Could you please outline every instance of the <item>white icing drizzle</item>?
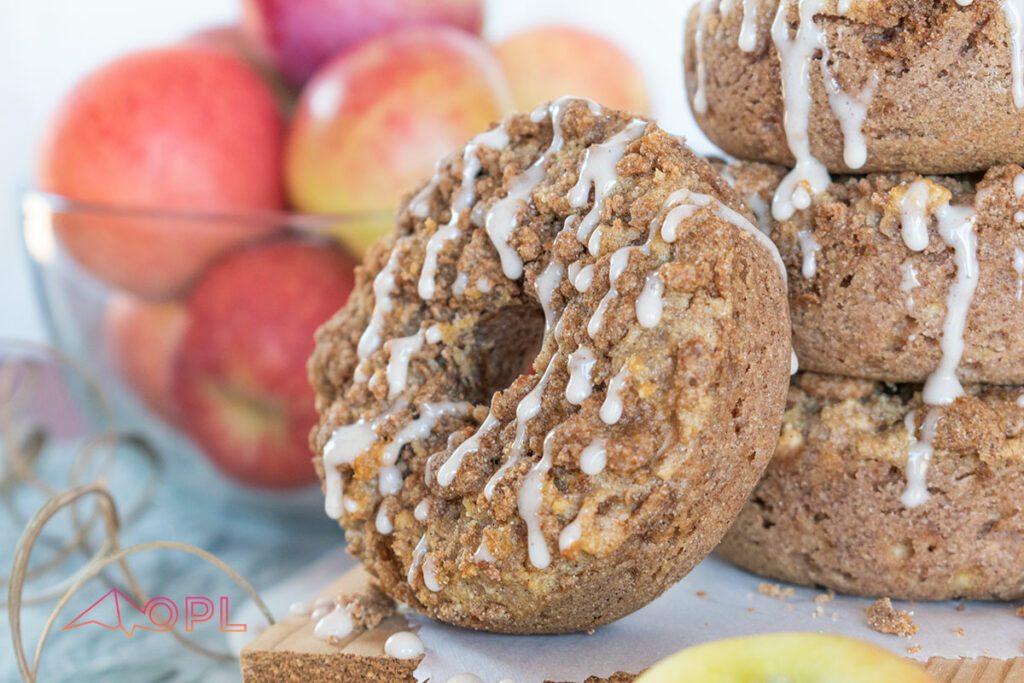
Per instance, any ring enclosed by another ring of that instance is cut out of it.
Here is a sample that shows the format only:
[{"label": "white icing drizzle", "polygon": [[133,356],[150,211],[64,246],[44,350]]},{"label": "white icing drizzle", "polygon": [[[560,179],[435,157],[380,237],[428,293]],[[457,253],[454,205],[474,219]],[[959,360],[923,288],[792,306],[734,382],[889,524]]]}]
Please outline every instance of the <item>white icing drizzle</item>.
[{"label": "white icing drizzle", "polygon": [[491,292],[491,284],[488,278],[484,276],[482,276],[477,279],[476,286],[477,290],[485,294]]},{"label": "white icing drizzle", "polygon": [[577,543],[581,537],[582,533],[582,529],[578,515],[577,518],[563,528],[559,536],[559,549],[562,553],[567,550]]},{"label": "white icing drizzle", "polygon": [[794,350],[791,349],[791,354],[790,375],[792,376],[796,374],[799,370],[799,360],[797,355]]},{"label": "white icing drizzle", "polygon": [[911,292],[921,284],[917,277],[917,270],[911,262],[907,261],[902,264],[901,268],[903,275],[900,286],[901,290],[907,293],[906,305],[908,310],[912,310],[914,306],[914,298]]},{"label": "white icing drizzle", "polygon": [[377,439],[374,422],[360,420],[356,423],[336,429],[325,446],[322,456],[325,473],[325,511],[328,516],[335,519],[339,518],[342,513],[343,483],[338,467],[343,464],[351,465],[358,456],[373,446]]},{"label": "white icing drizzle", "polygon": [[383,506],[379,506],[375,520],[375,527],[378,533],[385,535],[391,534],[394,530],[392,522],[388,516],[386,510]]},{"label": "white icing drizzle", "polygon": [[578,292],[582,293],[587,291],[592,284],[595,268],[593,264],[582,266],[577,262],[569,264],[569,279]]},{"label": "white icing drizzle", "polygon": [[693,98],[693,110],[700,114],[706,113],[708,104],[706,93],[707,71],[704,53],[705,31],[707,20],[716,7],[716,0],[699,0],[698,18],[694,36],[695,65],[697,82]]},{"label": "white icing drizzle", "polygon": [[823,79],[831,110],[837,119],[844,137],[844,162],[851,169],[860,169],[867,161],[867,146],[863,132],[863,123],[867,115],[878,81],[877,74],[872,74],[868,81],[859,93],[851,94],[844,92],[828,68],[828,59],[823,57],[820,61]]},{"label": "white icing drizzle", "polygon": [[463,672],[449,678],[445,683],[483,683],[482,679],[474,674],[467,672]]},{"label": "white icing drizzle", "polygon": [[424,534],[417,543],[412,554],[410,567],[407,574],[407,582],[412,584],[417,571],[423,561],[424,556],[428,549],[428,544],[426,534]]},{"label": "white icing drizzle", "polygon": [[[337,519],[341,514],[342,507],[352,514],[357,508],[351,510],[348,499],[343,502],[342,480],[338,467],[344,464],[352,465],[357,457],[375,445],[378,440],[375,428],[390,415],[386,413],[371,421],[362,419],[353,424],[340,427],[334,431],[324,448],[322,456],[325,473],[325,510],[328,516]],[[473,409],[470,404],[463,402],[423,403],[419,409],[419,417],[411,421],[396,434],[390,443],[381,450],[379,475],[383,471],[384,477],[377,482],[382,489],[392,493],[398,490],[391,490],[396,477],[400,479],[399,471],[384,469],[394,466],[402,448],[414,439],[424,438],[430,434],[439,419],[447,415],[467,414]],[[399,402],[394,409],[400,410],[406,404]]]},{"label": "white icing drizzle", "polygon": [[[545,108],[539,108],[531,114],[531,120],[538,123],[545,115],[550,117],[552,128],[552,140],[546,151],[524,172],[511,181],[508,193],[505,197],[495,202],[487,212],[484,222],[487,234],[498,253],[505,276],[511,279],[517,279],[522,275],[523,263],[516,250],[509,242],[512,233],[516,226],[519,212],[528,201],[533,190],[543,178],[550,159],[561,150],[564,140],[561,125],[562,111],[566,103],[576,98],[563,97],[554,101]],[[596,104],[590,103],[592,112]]]},{"label": "white icing drizzle", "polygon": [[591,350],[586,347],[580,347],[575,351],[569,354],[567,364],[569,376],[565,392],[566,401],[574,405],[581,405],[586,398],[590,396],[593,390],[591,375],[596,359]]},{"label": "white icing drizzle", "polygon": [[588,475],[597,475],[603,471],[606,463],[606,443],[604,439],[597,438],[593,441],[581,451],[579,459],[579,464],[581,471]]},{"label": "white icing drizzle", "polygon": [[383,466],[394,465],[402,448],[415,439],[423,439],[431,434],[437,422],[443,417],[453,415],[466,415],[472,412],[473,406],[466,402],[438,402],[434,403],[423,403],[419,408],[419,417],[406,424],[381,451],[380,460]]},{"label": "white icing drizzle", "polygon": [[436,276],[440,252],[447,242],[458,238],[461,233],[459,223],[462,213],[471,208],[475,202],[475,183],[482,166],[478,153],[479,148],[484,146],[499,150],[509,144],[509,137],[502,125],[474,137],[465,147],[462,156],[463,165],[460,188],[452,202],[449,222],[437,230],[427,241],[423,263],[418,284],[418,293],[422,300],[432,300],[436,290]]},{"label": "white icing drizzle", "polygon": [[463,272],[458,272],[453,283],[452,292],[457,296],[462,296],[465,292],[468,286],[468,274]]},{"label": "white icing drizzle", "polygon": [[801,272],[804,278],[813,278],[816,273],[816,254],[821,250],[821,246],[816,241],[813,234],[810,230],[800,230],[797,236],[802,255],[802,268]]},{"label": "white icing drizzle", "polygon": [[656,272],[646,274],[644,286],[636,301],[636,313],[637,319],[641,326],[649,329],[658,325],[662,317],[663,309],[664,282]]},{"label": "white icing drizzle", "polygon": [[406,389],[409,364],[413,355],[421,349],[424,343],[424,332],[421,330],[413,335],[392,339],[384,343],[384,349],[390,354],[385,373],[389,388],[388,399],[393,400]]},{"label": "white icing drizzle", "polygon": [[565,276],[565,266],[553,260],[537,278],[535,284],[536,291],[545,317],[545,334],[549,334],[553,328],[555,320],[555,312],[552,307],[553,296],[559,287]]},{"label": "white icing drizzle", "polygon": [[929,244],[928,220],[928,211],[930,200],[930,182],[924,179],[918,179],[908,187],[900,201],[902,238],[907,247],[914,251],[923,251]]},{"label": "white icing drizzle", "polygon": [[600,301],[594,313],[589,320],[587,326],[587,332],[591,339],[594,339],[599,333],[603,325],[603,319],[609,305],[618,296],[618,292],[614,287],[610,287],[608,291]]},{"label": "white icing drizzle", "polygon": [[303,601],[292,602],[289,608],[289,613],[293,615],[304,616],[310,614],[310,607],[308,603]]},{"label": "white icing drizzle", "polygon": [[429,515],[430,505],[429,498],[424,498],[414,507],[414,518],[418,521],[422,522],[426,521]]},{"label": "white icing drizzle", "polygon": [[401,489],[404,480],[398,467],[394,465],[387,465],[380,468],[377,473],[379,490],[382,495],[392,495],[398,493]]},{"label": "white icing drizzle", "polygon": [[529,470],[520,487],[517,498],[518,511],[527,528],[527,547],[529,559],[532,565],[540,570],[550,565],[551,557],[540,526],[539,512],[543,497],[543,481],[552,464],[551,442],[554,432],[549,432],[544,441],[542,458]]},{"label": "white icing drizzle", "polygon": [[486,544],[485,540],[481,539],[481,541],[473,556],[475,562],[482,562],[490,564],[494,564],[497,560],[490,551]]},{"label": "white icing drizzle", "polygon": [[422,560],[422,573],[425,586],[432,592],[440,592],[441,586],[437,578],[435,562],[435,556],[429,555]]},{"label": "white icing drizzle", "polygon": [[439,485],[448,486],[453,482],[464,458],[468,454],[479,450],[482,437],[500,423],[490,412],[477,430],[477,431],[460,444],[437,472],[436,478]]},{"label": "white icing drizzle", "polygon": [[947,201],[935,212],[939,232],[945,242],[954,249],[954,258],[957,268],[956,279],[948,292],[941,344],[942,356],[939,366],[927,379],[923,392],[924,401],[930,405],[948,405],[965,392],[956,374],[964,350],[964,336],[968,311],[978,282],[979,270],[977,255],[977,240],[974,230],[976,215],[972,208],[950,206]]},{"label": "white icing drizzle", "polygon": [[1024,4],[1019,0],[1003,0],[1001,7],[1010,30],[1011,44],[1012,93],[1014,105],[1019,109],[1024,108]]},{"label": "white icing drizzle", "polygon": [[682,189],[671,194],[665,202],[665,207],[669,209],[662,223],[661,234],[663,240],[669,243],[676,242],[678,228],[681,222],[695,213],[698,208],[710,206],[715,214],[720,218],[743,230],[754,237],[772,256],[784,283],[787,279],[785,265],[774,243],[768,236],[741,214],[722,203],[713,196]]},{"label": "white icing drizzle", "polygon": [[757,16],[758,0],[743,0],[742,8],[743,14],[738,40],[738,45],[740,49],[746,52],[751,52],[756,48],[757,40]]},{"label": "white icing drizzle", "polygon": [[600,419],[607,425],[614,425],[620,420],[623,410],[622,392],[626,387],[629,377],[628,367],[624,364],[617,374],[610,379],[605,400],[600,408],[599,415]]},{"label": "white icing drizzle", "polygon": [[349,612],[346,606],[339,604],[331,611],[318,620],[314,630],[314,636],[320,640],[340,639],[344,638],[352,633],[354,626]]},{"label": "white icing drizzle", "polygon": [[488,481],[484,488],[484,495],[487,500],[491,499],[497,484],[508,470],[520,459],[525,445],[528,423],[541,412],[543,395],[550,379],[550,375],[556,365],[554,357],[552,358],[540,379],[530,392],[520,401],[516,408],[516,431],[514,439],[510,446],[508,456],[500,467]]},{"label": "white icing drizzle", "polygon": [[908,508],[915,508],[927,501],[930,496],[927,490],[926,479],[927,469],[934,451],[932,444],[935,437],[940,415],[938,409],[930,409],[922,425],[920,441],[915,435],[915,417],[916,411],[912,411],[904,418],[910,442],[906,467],[907,486],[900,498],[901,502]]},{"label": "white icing drizzle", "polygon": [[1014,251],[1013,266],[1018,276],[1016,299],[1020,302],[1024,296],[1024,250],[1015,246]]},{"label": "white icing drizzle", "polygon": [[391,296],[396,285],[395,277],[398,264],[399,244],[396,244],[384,268],[375,276],[372,287],[375,299],[373,311],[369,322],[359,340],[357,348],[357,354],[360,360],[364,360],[380,346],[382,340],[380,334],[385,314],[391,311],[393,307]]},{"label": "white icing drizzle", "polygon": [[[788,220],[797,209],[809,208],[813,196],[825,191],[831,179],[827,170],[811,153],[808,133],[810,110],[812,103],[810,73],[811,63],[816,52],[827,48],[824,32],[814,23],[814,17],[822,8],[824,0],[786,0],[780,3],[771,28],[772,38],[780,59],[782,93],[784,106],[784,127],[789,147],[796,161],[795,166],[778,185],[773,202],[772,213],[777,220]],[[798,6],[799,24],[795,35],[790,39],[788,11],[794,1]]]},{"label": "white icing drizzle", "polygon": [[624,155],[627,146],[642,135],[647,125],[646,120],[634,119],[622,130],[604,142],[590,146],[586,151],[577,182],[568,195],[570,206],[574,208],[581,208],[588,203],[592,186],[594,197],[592,207],[577,227],[577,238],[581,244],[587,245],[591,254],[595,255],[599,252],[600,239],[595,243],[591,236],[599,222],[605,201],[614,188],[618,180],[617,165]]},{"label": "white icing drizzle", "polygon": [[399,631],[389,636],[385,642],[384,647],[385,654],[392,657],[405,660],[414,659],[424,654],[425,651],[423,643],[417,635],[409,631]]},{"label": "white icing drizzle", "polygon": [[333,602],[328,606],[321,606],[314,609],[310,615],[310,619],[313,621],[318,621],[328,614],[333,608]]},{"label": "white icing drizzle", "polygon": [[426,185],[410,199],[409,208],[413,215],[419,218],[426,218],[429,213],[429,201],[430,197],[437,189],[439,185],[443,161],[438,161],[435,165],[435,172]]},{"label": "white icing drizzle", "polygon": [[1022,394],[1017,398],[1017,403],[1018,407],[1024,408],[1024,394]]},{"label": "white icing drizzle", "polygon": [[1020,173],[1015,176],[1013,184],[1014,191],[1017,198],[1020,199],[1024,196],[1024,173]]}]

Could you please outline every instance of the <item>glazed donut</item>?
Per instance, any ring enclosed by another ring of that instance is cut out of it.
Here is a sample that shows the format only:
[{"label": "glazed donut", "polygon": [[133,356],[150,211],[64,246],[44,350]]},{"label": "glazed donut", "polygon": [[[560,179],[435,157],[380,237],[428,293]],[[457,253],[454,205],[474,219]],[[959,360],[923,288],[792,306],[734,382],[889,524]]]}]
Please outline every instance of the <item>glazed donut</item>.
[{"label": "glazed donut", "polygon": [[537,633],[585,630],[616,619],[651,601],[711,551],[753,488],[774,446],[788,382],[790,352],[783,266],[770,241],[756,228],[739,198],[707,163],[652,123],[580,99],[562,98],[527,115],[514,115],[438,165],[437,174],[400,209],[395,233],[370,251],[348,305],[319,330],[310,369],[321,420],[310,436],[329,514],[345,529],[349,547],[390,596],[428,615],[461,626],[503,632]]},{"label": "glazed donut", "polygon": [[[806,373],[795,377],[777,450],[757,488],[716,552],[745,569],[787,582],[823,586],[845,593],[917,600],[974,599],[1020,600],[1024,594],[1024,387],[968,386],[966,394],[944,408],[921,405],[920,385],[886,384]],[[919,430],[933,430],[931,461],[922,469],[921,443],[910,437]]]},{"label": "glazed donut", "polygon": [[688,18],[684,62],[691,107],[701,128],[719,147],[737,158],[796,166],[775,204],[780,219],[806,199],[800,184],[813,194],[825,188],[828,172],[916,171],[927,175],[983,171],[993,165],[1024,162],[1024,7],[1015,0],[944,0],[897,3],[873,0],[700,0]]},{"label": "glazed donut", "polygon": [[955,392],[958,381],[1024,385],[1024,227],[1024,171],[1017,165],[993,167],[982,178],[954,177],[923,177],[913,173],[839,177],[805,210],[784,221],[775,221],[764,208],[785,172],[781,167],[737,162],[723,171],[759,215],[787,264],[794,347],[802,369],[891,382],[928,382],[929,397]]}]

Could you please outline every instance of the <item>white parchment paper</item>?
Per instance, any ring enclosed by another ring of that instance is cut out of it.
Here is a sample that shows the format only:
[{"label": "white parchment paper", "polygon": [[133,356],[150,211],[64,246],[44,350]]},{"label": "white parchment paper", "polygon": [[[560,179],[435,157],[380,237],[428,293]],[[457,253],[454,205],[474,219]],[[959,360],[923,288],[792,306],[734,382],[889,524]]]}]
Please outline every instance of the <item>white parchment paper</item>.
[{"label": "white parchment paper", "polygon": [[[488,683],[510,678],[519,683],[534,683],[546,680],[581,681],[590,675],[607,676],[618,671],[634,673],[687,646],[726,637],[785,631],[808,631],[841,634],[872,642],[902,656],[923,660],[932,656],[1009,658],[1024,655],[1024,620],[1015,615],[1016,604],[968,602],[962,612],[955,609],[959,603],[918,603],[894,602],[894,606],[912,611],[920,630],[913,639],[877,633],[867,627],[863,609],[874,601],[837,595],[830,603],[816,604],[813,599],[823,591],[796,587],[793,596],[782,599],[761,595],[757,589],[764,579],[737,569],[716,558],[709,558],[659,599],[630,616],[588,634],[549,636],[510,636],[476,632],[445,625],[411,612],[407,617],[425,645],[426,655],[416,672],[418,680],[444,683],[457,673],[473,673]],[[311,586],[325,586],[325,570],[332,565],[343,571],[353,566],[353,560],[337,550],[312,567],[317,584],[297,575],[271,593],[276,614],[285,615],[288,601],[306,599]],[[907,652],[913,646],[920,646],[919,652]]]}]

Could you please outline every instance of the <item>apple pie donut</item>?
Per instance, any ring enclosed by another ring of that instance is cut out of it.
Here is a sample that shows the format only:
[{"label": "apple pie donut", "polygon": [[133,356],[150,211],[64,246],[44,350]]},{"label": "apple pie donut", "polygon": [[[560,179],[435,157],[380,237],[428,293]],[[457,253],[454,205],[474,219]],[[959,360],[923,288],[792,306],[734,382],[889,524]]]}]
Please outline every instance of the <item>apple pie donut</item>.
[{"label": "apple pie donut", "polygon": [[928,406],[921,401],[921,385],[883,383],[802,372],[794,380],[777,450],[756,490],[716,552],[737,565],[778,580],[826,587],[843,593],[918,600],[975,599],[1019,600],[1024,596],[1024,457],[1024,387],[967,386],[966,393],[947,406]]},{"label": "apple pie donut", "polygon": [[371,249],[348,305],[319,330],[310,369],[321,420],[310,436],[329,514],[345,529],[349,547],[393,598],[451,624],[502,632],[535,633],[587,630],[635,611],[684,575],[716,545],[753,487],[772,452],[789,379],[790,349],[784,270],[775,248],[754,225],[739,198],[705,161],[650,122],[579,99],[562,98],[531,113],[512,116],[439,164],[437,174],[401,208],[394,234]]}]

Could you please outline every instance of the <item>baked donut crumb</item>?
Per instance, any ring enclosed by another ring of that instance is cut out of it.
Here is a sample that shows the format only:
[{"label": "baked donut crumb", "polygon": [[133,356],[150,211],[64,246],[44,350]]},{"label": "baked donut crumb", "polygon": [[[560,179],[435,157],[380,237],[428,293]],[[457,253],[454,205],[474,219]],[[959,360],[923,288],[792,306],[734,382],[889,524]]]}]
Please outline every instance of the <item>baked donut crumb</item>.
[{"label": "baked donut crumb", "polygon": [[864,610],[869,628],[877,632],[896,635],[909,638],[917,634],[918,626],[913,622],[912,613],[893,606],[889,597],[884,597],[877,600]]},{"label": "baked donut crumb", "polygon": [[758,590],[761,595],[781,600],[793,596],[795,592],[793,587],[783,588],[778,584],[772,584],[765,582],[761,582],[759,585]]}]

